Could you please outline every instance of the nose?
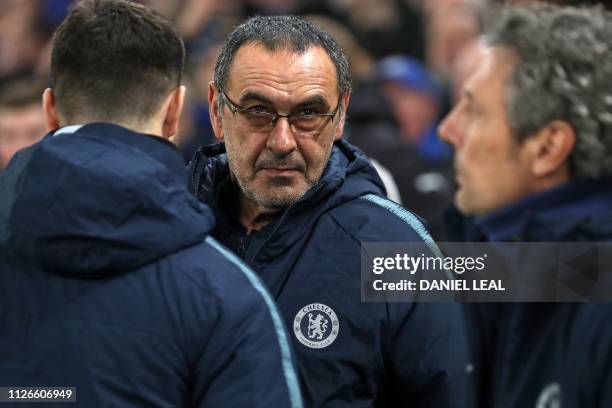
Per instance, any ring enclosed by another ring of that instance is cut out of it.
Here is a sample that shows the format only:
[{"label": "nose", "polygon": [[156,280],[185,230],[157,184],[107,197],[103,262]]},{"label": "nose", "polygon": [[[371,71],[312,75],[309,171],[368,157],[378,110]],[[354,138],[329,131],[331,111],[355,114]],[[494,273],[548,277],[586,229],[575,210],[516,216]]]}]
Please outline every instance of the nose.
[{"label": "nose", "polygon": [[438,134],[441,139],[452,146],[456,149],[460,147],[461,141],[462,139],[458,124],[458,118],[457,109],[456,107],[450,111],[442,121],[438,127]]},{"label": "nose", "polygon": [[297,146],[295,135],[286,117],[279,117],[272,129],[267,140],[266,147],[275,154],[279,156],[286,156],[295,150]]}]

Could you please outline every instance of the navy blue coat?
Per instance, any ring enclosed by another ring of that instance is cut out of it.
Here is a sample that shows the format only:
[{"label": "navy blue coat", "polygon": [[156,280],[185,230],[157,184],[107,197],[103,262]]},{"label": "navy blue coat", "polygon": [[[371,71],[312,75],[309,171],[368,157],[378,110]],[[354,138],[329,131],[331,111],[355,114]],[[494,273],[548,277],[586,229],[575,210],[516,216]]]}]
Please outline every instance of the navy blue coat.
[{"label": "navy blue coat", "polygon": [[228,163],[223,144],[202,148],[190,165],[192,188],[199,198],[210,205],[219,221],[212,234],[235,251],[252,266],[267,285],[277,302],[289,329],[296,353],[303,394],[307,407],[398,407],[467,407],[469,375],[465,371],[469,362],[463,324],[457,304],[411,303],[361,303],[360,242],[432,242],[420,221],[400,206],[384,198],[384,189],[377,174],[361,151],[342,140],[335,143],[329,162],[319,183],[275,220],[256,233],[248,235],[229,213],[236,202],[235,187],[230,180]]},{"label": "navy blue coat", "polygon": [[0,179],[0,386],[76,386],[78,406],[143,407],[209,406],[214,407],[301,407],[301,401],[287,337],[275,307],[256,275],[207,234],[215,224],[211,212],[187,191],[183,160],[171,144],[159,138],[135,133],[112,124],[89,124],[75,131],[72,127],[64,128],[17,155]]},{"label": "navy blue coat", "polygon": [[[602,408],[612,407],[612,303],[506,303],[502,304],[469,304],[471,335],[471,343],[478,361],[476,373],[479,379],[480,406],[487,407],[521,408],[525,407]],[[464,218],[455,209],[447,215],[450,240],[479,242],[483,241],[498,242],[510,241],[543,242],[612,242],[612,183],[608,182],[570,182],[559,187],[527,198],[495,213],[477,220]]]}]

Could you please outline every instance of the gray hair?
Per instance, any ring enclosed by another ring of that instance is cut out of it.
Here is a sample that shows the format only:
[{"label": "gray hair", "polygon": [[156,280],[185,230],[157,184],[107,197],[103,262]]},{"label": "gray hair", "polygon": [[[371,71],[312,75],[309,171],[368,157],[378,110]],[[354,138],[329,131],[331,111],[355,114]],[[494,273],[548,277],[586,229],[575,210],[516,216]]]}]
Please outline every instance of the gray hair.
[{"label": "gray hair", "polygon": [[604,178],[612,175],[612,15],[600,8],[578,8],[536,4],[523,7],[504,8],[488,31],[485,39],[490,46],[509,47],[519,57],[506,97],[506,104],[511,128],[520,141],[539,130],[555,119],[568,122],[576,133],[576,144],[569,158],[569,165],[572,176],[576,178]]},{"label": "gray hair", "polygon": [[[320,46],[325,50],[335,66],[338,86],[338,91],[341,95],[349,93],[351,89],[351,81],[348,62],[342,50],[329,34],[314,24],[296,16],[289,15],[285,16],[262,16],[252,17],[234,29],[225,40],[216,63],[214,75],[214,82],[218,91],[226,92],[228,84],[230,71],[235,54],[245,44],[259,44],[271,51],[281,50],[285,49],[301,54],[307,51],[311,46]],[[217,98],[220,112],[223,105],[223,98]]]}]

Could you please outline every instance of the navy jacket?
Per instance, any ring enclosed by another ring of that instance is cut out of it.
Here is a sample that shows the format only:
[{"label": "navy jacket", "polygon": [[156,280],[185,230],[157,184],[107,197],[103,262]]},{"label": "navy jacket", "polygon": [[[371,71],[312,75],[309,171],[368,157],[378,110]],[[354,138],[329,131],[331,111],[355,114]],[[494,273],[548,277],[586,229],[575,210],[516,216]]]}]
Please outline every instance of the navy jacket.
[{"label": "navy jacket", "polygon": [[383,242],[432,242],[419,220],[401,207],[383,197],[384,191],[378,175],[362,152],[343,140],[334,145],[330,160],[319,183],[272,222],[249,236],[231,215],[232,207],[237,204],[235,187],[230,180],[228,163],[223,144],[202,148],[190,165],[192,187],[201,200],[211,205],[219,221],[212,234],[235,251],[252,266],[267,285],[277,302],[288,327],[297,356],[299,372],[306,405],[314,407],[369,407],[373,406],[438,407],[464,407],[469,393],[465,333],[458,306],[454,304],[414,303],[361,303],[360,243],[364,241]]},{"label": "navy jacket", "polygon": [[[470,305],[471,343],[484,371],[477,373],[480,379],[481,407],[521,408],[525,407],[602,408],[612,407],[612,303],[506,303]],[[532,196],[480,219],[462,218],[455,209],[448,214],[449,239],[458,241],[597,242],[612,241],[612,182],[569,182],[557,188]]]},{"label": "navy jacket", "polygon": [[118,126],[102,123],[63,128],[17,155],[0,179],[0,386],[76,386],[78,406],[153,407],[205,406],[214,407],[301,407],[299,388],[281,318],[256,275],[207,234],[214,224],[210,210],[188,193],[182,158],[173,146],[160,138],[134,133]]}]

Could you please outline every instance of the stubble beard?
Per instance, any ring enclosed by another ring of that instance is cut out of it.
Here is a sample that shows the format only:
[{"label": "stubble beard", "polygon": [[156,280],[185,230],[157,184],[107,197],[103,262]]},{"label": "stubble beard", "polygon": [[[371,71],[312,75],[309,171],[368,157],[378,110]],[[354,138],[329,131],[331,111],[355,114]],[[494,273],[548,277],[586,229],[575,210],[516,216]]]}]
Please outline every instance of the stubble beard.
[{"label": "stubble beard", "polygon": [[304,179],[304,183],[300,183],[300,187],[292,186],[295,182],[281,178],[269,181],[270,186],[257,187],[253,186],[254,178],[246,182],[242,179],[234,175],[234,179],[237,183],[244,197],[245,198],[255,204],[266,213],[278,212],[290,206],[300,200],[310,188],[317,184],[318,179],[312,182]]}]

